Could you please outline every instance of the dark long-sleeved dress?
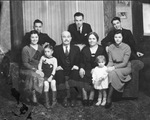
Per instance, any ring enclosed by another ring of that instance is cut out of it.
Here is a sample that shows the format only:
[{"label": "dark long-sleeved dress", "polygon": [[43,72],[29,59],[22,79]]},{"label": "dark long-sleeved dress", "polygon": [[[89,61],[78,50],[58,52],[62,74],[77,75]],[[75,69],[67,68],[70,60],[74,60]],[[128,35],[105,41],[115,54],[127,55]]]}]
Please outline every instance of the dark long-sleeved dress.
[{"label": "dark long-sleeved dress", "polygon": [[83,78],[81,78],[80,86],[86,90],[89,90],[93,87],[92,82],[92,77],[91,70],[97,66],[97,63],[95,61],[96,57],[100,55],[104,55],[106,58],[107,60],[107,54],[105,50],[102,46],[98,45],[98,49],[97,49],[96,53],[92,54],[89,47],[88,46],[84,47],[82,51],[81,52],[81,61],[80,68],[83,68],[85,70],[85,74]]},{"label": "dark long-sleeved dress", "polygon": [[115,66],[115,69],[112,71],[108,73],[108,77],[110,82],[113,87],[114,88],[119,92],[123,92],[124,87],[125,83],[129,81],[130,80],[131,80],[130,74],[131,72],[131,64],[129,60],[131,54],[131,50],[129,46],[127,44],[123,43],[122,43],[118,46],[117,46],[114,44],[110,45],[109,48],[108,53],[109,57],[109,61],[108,66]]},{"label": "dark long-sleeved dress", "polygon": [[38,73],[37,75],[36,71],[38,68],[38,64],[43,51],[43,49],[39,44],[38,46],[38,50],[35,50],[33,47],[29,46],[25,46],[22,51],[22,63],[23,63],[21,71],[20,71],[22,76],[25,78],[25,90],[29,90],[30,91],[35,90],[40,93],[42,93],[43,86],[43,82],[44,78],[42,78]]}]

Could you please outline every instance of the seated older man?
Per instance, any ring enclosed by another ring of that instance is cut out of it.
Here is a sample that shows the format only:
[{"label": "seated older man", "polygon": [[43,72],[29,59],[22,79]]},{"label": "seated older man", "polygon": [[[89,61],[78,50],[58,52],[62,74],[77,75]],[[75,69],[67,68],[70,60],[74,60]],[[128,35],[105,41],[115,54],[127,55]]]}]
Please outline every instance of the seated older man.
[{"label": "seated older man", "polygon": [[56,71],[56,78],[57,90],[61,90],[63,93],[67,93],[66,94],[63,99],[63,103],[64,107],[67,107],[69,105],[68,102],[67,98],[66,97],[68,92],[70,95],[71,103],[71,107],[74,107],[77,95],[76,86],[69,86],[69,89],[67,88],[66,83],[67,77],[68,79],[67,83],[68,82],[71,80],[71,81],[75,81],[79,80],[79,71],[78,73],[79,67],[80,58],[79,60],[80,52],[80,51],[79,47],[72,45],[70,45],[71,40],[72,38],[70,32],[66,31],[64,31],[61,36],[62,40],[62,44],[55,47],[54,50],[54,57],[56,57],[58,62],[58,67]]}]

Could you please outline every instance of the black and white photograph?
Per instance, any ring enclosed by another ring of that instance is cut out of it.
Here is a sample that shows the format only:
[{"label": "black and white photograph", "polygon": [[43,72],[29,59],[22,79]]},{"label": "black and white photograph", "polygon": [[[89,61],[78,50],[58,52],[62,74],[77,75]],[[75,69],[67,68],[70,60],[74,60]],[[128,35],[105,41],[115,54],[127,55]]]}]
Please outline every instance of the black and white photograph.
[{"label": "black and white photograph", "polygon": [[103,0],[97,1],[87,0],[89,1],[77,0],[70,1],[64,0],[1,0],[0,3],[0,120],[150,120],[150,0],[117,0],[107,1]]}]

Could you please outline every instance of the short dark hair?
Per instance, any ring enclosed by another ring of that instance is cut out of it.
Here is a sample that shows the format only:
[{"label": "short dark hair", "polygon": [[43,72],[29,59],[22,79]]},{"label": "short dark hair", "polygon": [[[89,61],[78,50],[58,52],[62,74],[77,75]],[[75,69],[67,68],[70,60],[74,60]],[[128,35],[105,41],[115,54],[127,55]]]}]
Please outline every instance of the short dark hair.
[{"label": "short dark hair", "polygon": [[76,12],[74,15],[74,17],[78,16],[82,16],[84,20],[84,14],[80,12]]},{"label": "short dark hair", "polygon": [[46,45],[45,45],[44,49],[46,48],[50,48],[49,49],[53,50],[53,46],[49,44],[48,44]]},{"label": "short dark hair", "polygon": [[99,41],[99,37],[97,33],[95,32],[90,32],[87,37],[89,40],[89,38],[90,35],[94,35],[96,37],[97,41]]},{"label": "short dark hair", "polygon": [[117,20],[121,22],[121,19],[118,17],[114,17],[111,21],[112,25],[113,23],[113,21]]},{"label": "short dark hair", "polygon": [[36,30],[32,30],[31,32],[30,30],[30,38],[32,34],[37,34],[38,36],[38,32]]},{"label": "short dark hair", "polygon": [[122,30],[118,29],[119,30],[115,30],[115,34],[114,35],[118,34],[122,34],[123,36]]},{"label": "short dark hair", "polygon": [[41,21],[42,20],[36,19],[33,24],[35,25],[35,23],[41,23],[43,26],[43,22]]}]

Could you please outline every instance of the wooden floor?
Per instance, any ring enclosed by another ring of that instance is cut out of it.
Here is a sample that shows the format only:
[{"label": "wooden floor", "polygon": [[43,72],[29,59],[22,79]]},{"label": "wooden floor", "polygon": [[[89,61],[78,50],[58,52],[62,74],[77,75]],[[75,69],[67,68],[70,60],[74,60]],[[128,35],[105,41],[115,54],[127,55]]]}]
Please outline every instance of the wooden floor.
[{"label": "wooden floor", "polygon": [[150,120],[150,97],[146,95],[142,92],[139,92],[139,98],[134,100],[124,100],[118,101],[113,103],[112,107],[109,109],[105,109],[105,108],[101,106],[97,107],[95,106],[87,107],[83,107],[79,99],[77,102],[77,106],[73,108],[69,107],[68,108],[64,108],[61,104],[57,104],[52,110],[48,111],[45,108],[41,103],[37,106],[35,106],[27,105],[29,111],[25,113],[20,115],[20,109],[19,105],[17,108],[15,99],[11,96],[10,91],[11,85],[7,84],[7,82],[1,76],[0,78],[0,120],[26,120],[27,116],[31,113],[32,120]]}]

